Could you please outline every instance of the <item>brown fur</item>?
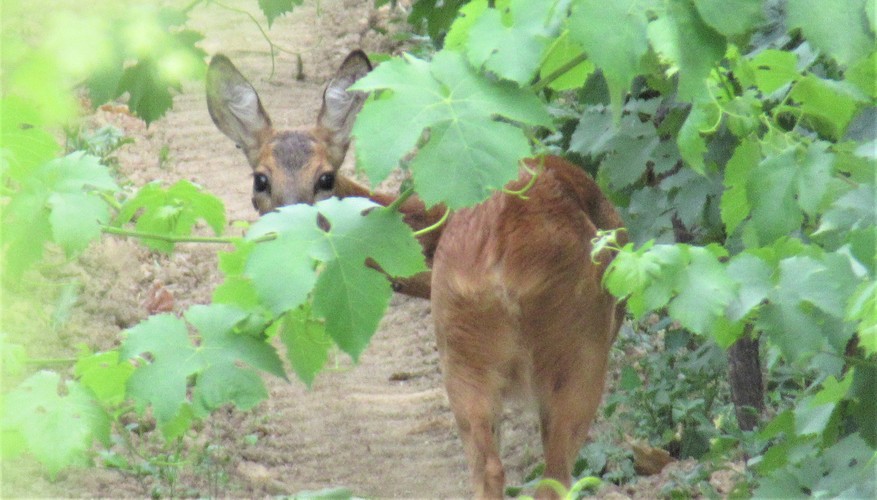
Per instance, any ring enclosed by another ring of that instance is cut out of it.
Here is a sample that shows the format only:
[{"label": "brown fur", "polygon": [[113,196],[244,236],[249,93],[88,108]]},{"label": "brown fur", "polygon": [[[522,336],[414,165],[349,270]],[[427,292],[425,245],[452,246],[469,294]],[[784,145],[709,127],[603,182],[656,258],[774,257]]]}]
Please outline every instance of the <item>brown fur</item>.
[{"label": "brown fur", "polygon": [[[569,486],[575,455],[584,441],[602,396],[608,353],[623,316],[623,308],[601,287],[602,274],[614,255],[607,251],[592,262],[590,245],[598,229],[615,229],[623,225],[617,213],[590,176],[558,156],[527,160],[528,167],[506,188],[519,191],[532,179],[528,169],[537,172],[536,180],[523,197],[499,192],[478,206],[456,212],[443,227],[419,237],[431,271],[409,279],[391,279],[398,292],[431,299],[443,374],[450,402],[468,457],[474,494],[480,498],[498,498],[503,496],[504,474],[499,454],[498,430],[503,398],[510,394],[526,395],[536,402],[539,411],[546,464],[545,475]],[[208,73],[208,103],[216,125],[243,148],[255,172],[269,176],[271,192],[254,192],[254,204],[262,214],[286,203],[311,203],[330,196],[363,196],[385,206],[393,202],[394,196],[377,193],[336,173],[347,147],[349,129],[364,96],[342,91],[371,67],[362,53],[353,52],[326,90],[316,128],[298,132],[275,132],[251,86],[224,57],[215,58]],[[427,210],[422,201],[412,196],[399,207],[406,222],[415,230],[433,225],[446,211],[441,205]],[[319,178],[328,172],[336,175],[332,190],[319,190]],[[538,496],[553,496],[553,490],[538,490]]]}]

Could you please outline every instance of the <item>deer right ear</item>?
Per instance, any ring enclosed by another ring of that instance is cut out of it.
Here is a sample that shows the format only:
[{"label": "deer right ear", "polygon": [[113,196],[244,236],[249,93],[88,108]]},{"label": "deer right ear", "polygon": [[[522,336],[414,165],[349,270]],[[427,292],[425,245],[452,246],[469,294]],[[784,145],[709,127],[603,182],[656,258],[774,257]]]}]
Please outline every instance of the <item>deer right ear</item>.
[{"label": "deer right ear", "polygon": [[206,87],[208,110],[213,121],[220,130],[242,148],[251,166],[255,167],[258,161],[259,151],[263,143],[271,134],[271,122],[261,103],[253,86],[244,78],[227,57],[216,54],[212,59],[207,72]]},{"label": "deer right ear", "polygon": [[339,167],[343,160],[350,142],[350,134],[357,114],[362,107],[367,95],[364,91],[348,91],[348,87],[367,74],[372,68],[370,61],[364,52],[357,50],[348,55],[337,72],[324,91],[323,102],[317,121],[317,126],[328,133],[329,159],[335,167]]}]

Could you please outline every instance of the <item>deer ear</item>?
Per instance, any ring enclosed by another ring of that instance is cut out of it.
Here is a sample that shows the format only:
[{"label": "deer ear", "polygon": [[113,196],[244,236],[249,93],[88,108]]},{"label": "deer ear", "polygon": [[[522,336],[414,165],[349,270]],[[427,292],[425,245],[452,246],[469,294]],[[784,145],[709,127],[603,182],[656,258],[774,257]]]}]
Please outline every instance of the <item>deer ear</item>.
[{"label": "deer ear", "polygon": [[363,91],[348,91],[349,87],[359,79],[366,75],[373,67],[364,52],[357,50],[352,52],[347,56],[334,77],[329,83],[323,94],[323,103],[317,121],[317,127],[328,133],[329,142],[328,146],[329,158],[334,166],[339,166],[343,160],[350,142],[350,134],[356,115],[361,108],[367,96]]},{"label": "deer ear", "polygon": [[212,58],[207,72],[206,87],[208,110],[213,121],[219,129],[242,149],[251,165],[255,167],[258,160],[258,154],[263,142],[271,135],[271,122],[253,86],[244,78],[227,57],[219,54]]}]

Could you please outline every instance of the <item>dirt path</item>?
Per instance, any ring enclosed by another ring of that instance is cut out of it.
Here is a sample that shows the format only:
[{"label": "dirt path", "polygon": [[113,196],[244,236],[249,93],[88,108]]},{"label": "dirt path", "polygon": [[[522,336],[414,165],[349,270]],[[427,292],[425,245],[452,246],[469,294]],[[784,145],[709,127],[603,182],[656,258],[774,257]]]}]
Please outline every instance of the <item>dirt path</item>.
[{"label": "dirt path", "polygon": [[[376,336],[356,367],[339,355],[337,368],[320,374],[310,392],[298,381],[267,380],[271,397],[250,414],[221,411],[210,420],[201,434],[190,441],[191,446],[217,445],[225,461],[216,466],[221,477],[207,490],[203,479],[181,477],[179,493],[245,497],[286,494],[333,487],[349,487],[356,495],[372,497],[458,497],[468,495],[467,474],[462,445],[457,437],[441,380],[427,301],[396,296]],[[267,43],[246,16],[214,6],[200,7],[194,12],[192,26],[206,35],[201,45],[209,54],[226,53],[256,87],[277,128],[312,125],[325,81],[350,50],[385,51],[393,48],[389,38],[368,29],[370,22],[388,17],[374,14],[372,0],[320,0],[318,10],[312,0],[274,23],[269,36],[281,47],[301,51],[305,81],[295,81],[296,57],[283,53],[277,57],[274,78],[268,79],[272,69]],[[214,249],[184,244],[172,257],[156,255],[131,242],[109,239],[87,252],[77,276],[82,288],[79,305],[70,321],[65,347],[83,340],[96,351],[117,345],[119,332],[146,317],[143,301],[149,286],[157,279],[173,294],[178,312],[195,303],[208,303],[212,288],[219,282]],[[146,128],[138,121],[118,113],[99,112],[94,121],[114,123],[137,141],[119,153],[121,174],[137,187],[160,178],[166,185],[185,178],[194,181],[224,200],[230,220],[256,220],[250,201],[251,177],[243,155],[212,125],[206,107],[202,84],[187,85],[166,117]],[[3,497],[38,491],[54,496],[140,496],[150,494],[148,483],[110,470],[83,469],[63,474],[54,484],[32,475],[36,469],[5,473]],[[503,444],[509,482],[518,481],[539,457],[538,433],[531,418],[515,427],[506,426]],[[256,0],[227,2],[235,7],[257,13]]]}]

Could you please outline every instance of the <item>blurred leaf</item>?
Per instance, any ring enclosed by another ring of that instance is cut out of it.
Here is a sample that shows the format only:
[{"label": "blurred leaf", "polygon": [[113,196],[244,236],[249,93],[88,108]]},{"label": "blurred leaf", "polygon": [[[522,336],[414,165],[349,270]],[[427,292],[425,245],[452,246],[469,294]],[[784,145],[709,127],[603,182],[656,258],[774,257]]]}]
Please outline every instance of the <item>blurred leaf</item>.
[{"label": "blurred leaf", "polygon": [[701,98],[708,97],[706,82],[708,76],[725,54],[726,45],[724,37],[703,22],[693,4],[687,0],[668,0],[666,13],[648,25],[648,35],[654,49],[662,56],[674,64],[679,76],[678,97],[682,100],[694,102]]},{"label": "blurred leaf", "polygon": [[[847,0],[829,5],[819,0],[793,0],[787,6],[788,23],[790,28],[800,28],[807,40],[820,50],[835,58],[843,66],[863,57],[874,49],[873,35],[867,32],[864,8],[866,0]],[[843,35],[839,36],[839,27],[843,27]]]},{"label": "blurred leaf", "polygon": [[267,18],[269,27],[269,29],[276,18],[288,13],[292,12],[295,7],[302,5],[303,0],[259,0],[258,5]]},{"label": "blurred leaf", "polygon": [[78,383],[70,381],[63,383],[65,395],[58,394],[61,383],[60,376],[54,372],[40,371],[28,378],[5,396],[3,422],[4,429],[16,429],[25,441],[28,452],[44,465],[53,479],[61,469],[74,465],[84,465],[88,460],[88,453],[95,439],[108,443],[110,425],[108,417],[95,403]]},{"label": "blurred leaf", "polygon": [[737,36],[747,34],[756,28],[764,19],[764,10],[765,6],[763,0],[695,0],[695,4],[700,15],[706,23],[719,32],[726,36]]},{"label": "blurred leaf", "polygon": [[638,7],[636,0],[606,2],[597,0],[576,0],[572,7],[572,14],[569,19],[569,30],[571,38],[582,46],[593,63],[601,69],[608,85],[613,114],[616,120],[620,118],[623,98],[628,89],[633,78],[642,72],[640,60],[647,52],[649,47],[646,34],[647,22],[646,13]]}]

